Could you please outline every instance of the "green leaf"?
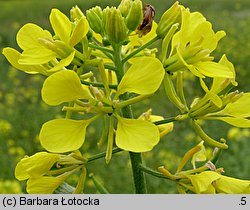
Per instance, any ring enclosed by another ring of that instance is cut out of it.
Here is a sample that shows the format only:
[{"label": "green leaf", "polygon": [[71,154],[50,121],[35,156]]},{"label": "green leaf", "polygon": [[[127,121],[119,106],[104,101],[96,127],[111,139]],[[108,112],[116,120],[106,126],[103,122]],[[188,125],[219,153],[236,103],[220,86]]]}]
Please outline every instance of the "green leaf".
[{"label": "green leaf", "polygon": [[155,145],[159,143],[160,137],[158,129],[153,123],[147,121],[136,119],[125,119],[127,118],[118,117],[118,121],[116,135],[116,145],[121,149],[133,152],[146,152],[152,150]]},{"label": "green leaf", "polygon": [[84,142],[85,138],[86,128],[89,125],[90,121],[88,120],[81,120],[61,119],[54,119],[43,124],[43,125],[40,132],[39,138],[42,146],[48,151],[58,153],[62,153],[76,150],[80,148]]},{"label": "green leaf", "polygon": [[128,70],[125,74],[120,83],[118,86],[117,95],[120,95],[126,92],[131,92],[145,95],[154,93],[159,87],[164,77],[165,71],[162,64],[161,63],[158,59],[150,57],[139,57],[134,59],[134,63]]}]

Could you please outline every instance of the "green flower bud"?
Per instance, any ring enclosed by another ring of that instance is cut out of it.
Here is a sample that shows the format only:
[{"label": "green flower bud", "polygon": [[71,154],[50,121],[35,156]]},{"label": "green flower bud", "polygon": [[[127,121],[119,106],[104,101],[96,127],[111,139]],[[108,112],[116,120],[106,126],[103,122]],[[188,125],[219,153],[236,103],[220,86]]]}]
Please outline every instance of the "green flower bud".
[{"label": "green flower bud", "polygon": [[104,36],[102,40],[102,44],[105,46],[110,46],[111,44],[107,36]]},{"label": "green flower bud", "polygon": [[113,7],[109,8],[108,6],[107,8],[103,10],[103,25],[107,36],[109,41],[112,43],[118,44],[123,42],[127,37],[127,29],[123,18],[121,14],[120,10],[117,9]]},{"label": "green flower bud", "polygon": [[178,0],[176,3],[172,5],[172,7],[167,10],[162,16],[159,23],[156,31],[157,35],[161,38],[164,38],[165,36],[168,32],[173,24],[180,23],[181,23],[181,5],[180,7]]},{"label": "green flower bud", "polygon": [[102,21],[103,17],[103,13],[102,9],[98,6],[95,7],[86,11],[86,13],[87,19],[90,25],[91,29],[97,33],[98,33],[102,34],[103,32]]},{"label": "green flower bud", "polygon": [[70,17],[72,21],[76,21],[82,19],[80,18],[84,17],[84,15],[80,8],[77,6],[73,7],[72,8],[70,11]]},{"label": "green flower bud", "polygon": [[126,17],[128,14],[130,10],[132,2],[132,0],[122,0],[119,6],[118,7],[118,8],[120,11],[123,17]]},{"label": "green flower bud", "polygon": [[138,26],[141,22],[143,17],[143,13],[142,2],[139,0],[135,0],[132,4],[128,14],[126,18],[126,24],[128,29],[132,31],[134,31]]}]

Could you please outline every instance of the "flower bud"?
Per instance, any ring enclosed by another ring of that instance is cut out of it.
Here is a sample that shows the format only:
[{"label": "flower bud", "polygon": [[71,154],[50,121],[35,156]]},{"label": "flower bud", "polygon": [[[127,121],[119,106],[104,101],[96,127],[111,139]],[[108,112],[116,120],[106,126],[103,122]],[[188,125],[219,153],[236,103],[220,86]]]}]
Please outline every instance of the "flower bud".
[{"label": "flower bud", "polygon": [[126,17],[128,14],[130,10],[132,2],[132,0],[122,0],[119,6],[118,7],[118,8],[120,11],[123,17]]},{"label": "flower bud", "polygon": [[103,24],[107,37],[108,35],[108,40],[112,43],[118,44],[123,42],[127,37],[127,29],[125,23],[121,14],[120,10],[117,9],[113,7],[111,8],[107,7],[107,8],[103,10]]},{"label": "flower bud", "polygon": [[143,13],[142,2],[139,0],[135,0],[131,5],[131,7],[128,14],[126,18],[126,24],[128,29],[132,31],[134,31],[138,26],[141,22],[143,17]]},{"label": "flower bud", "polygon": [[86,14],[88,22],[89,22],[91,29],[97,33],[98,33],[102,34],[103,30],[102,25],[103,13],[102,9],[98,6],[95,7],[91,9],[87,10]]},{"label": "flower bud", "polygon": [[72,9],[70,11],[70,17],[72,21],[76,21],[82,19],[80,18],[84,17],[84,15],[82,11],[80,10],[78,6],[74,6],[76,7],[72,7]]},{"label": "flower bud", "polygon": [[159,23],[156,31],[157,35],[161,38],[164,38],[165,36],[168,32],[173,24],[180,23],[181,23],[181,5],[180,7],[178,0],[176,3],[172,5],[172,7],[167,10],[162,16]]}]

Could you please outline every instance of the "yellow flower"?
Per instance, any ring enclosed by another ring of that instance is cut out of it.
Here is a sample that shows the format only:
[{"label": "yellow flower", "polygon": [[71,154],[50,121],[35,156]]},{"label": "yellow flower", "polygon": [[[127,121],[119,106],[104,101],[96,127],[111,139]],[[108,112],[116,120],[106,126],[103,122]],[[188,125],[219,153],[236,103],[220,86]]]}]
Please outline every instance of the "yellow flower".
[{"label": "yellow flower", "polygon": [[216,181],[214,185],[218,193],[235,194],[250,194],[250,181],[246,180],[242,180],[230,177],[225,176],[221,176],[221,178],[217,180]]},{"label": "yellow flower", "polygon": [[250,116],[249,106],[250,102],[250,93],[248,92],[246,93],[241,94],[240,98],[227,104],[224,109],[220,111],[208,114],[202,117],[203,119],[210,120],[220,120],[237,127],[244,128],[249,128],[250,126],[250,120],[248,119]]},{"label": "yellow flower", "polygon": [[[25,157],[19,161],[16,166],[15,173],[15,177],[20,181],[28,179],[26,189],[28,193],[42,194],[53,193],[55,189],[59,187],[66,178],[77,170],[83,167],[83,172],[86,172],[84,165],[86,161],[80,153],[72,153],[68,155],[63,155],[44,152],[39,152],[29,157]],[[82,186],[84,182],[78,184]]]},{"label": "yellow flower", "polygon": [[76,22],[72,23],[63,13],[56,9],[52,9],[50,16],[50,22],[55,33],[55,37],[48,31],[43,29],[35,24],[29,23],[25,25],[18,31],[16,39],[18,44],[23,51],[20,53],[12,48],[4,48],[3,53],[7,59],[14,67],[18,69],[32,74],[36,73],[40,73],[45,75],[49,75],[64,68],[64,67],[69,65],[73,60],[75,56],[75,52],[74,46],[82,40],[86,35],[89,29],[88,22],[84,16]]},{"label": "yellow flower", "polygon": [[[50,105],[58,105],[64,102],[76,101],[83,98],[85,102],[81,101],[77,104],[79,105],[83,104],[82,111],[91,112],[98,115],[87,120],[82,120],[60,119],[52,120],[44,124],[40,133],[40,139],[41,143],[45,149],[51,152],[56,152],[61,153],[75,150],[80,148],[84,142],[86,127],[94,120],[106,114],[115,116],[117,119],[116,144],[122,149],[135,152],[143,152],[151,150],[158,142],[160,138],[158,128],[153,123],[135,119],[127,119],[119,116],[119,110],[123,107],[124,103],[131,103],[138,102],[138,99],[144,98],[153,93],[158,89],[164,76],[164,70],[161,63],[158,59],[141,57],[129,68],[118,86],[117,91],[113,99],[103,94],[96,88],[91,88],[93,95],[91,96],[89,92],[84,89],[76,73],[72,71],[64,70],[53,74],[45,80],[42,90],[42,97],[45,102]],[[126,101],[117,101],[118,97],[122,94],[128,92],[132,92],[140,95]],[[78,106],[77,108],[80,113],[80,109]],[[112,129],[114,126],[112,123]]]},{"label": "yellow flower", "polygon": [[209,194],[214,194],[215,192],[214,186],[211,184],[215,181],[221,177],[221,175],[216,172],[210,171],[206,171],[199,174],[193,175],[188,175],[187,177],[191,182],[194,188],[194,192],[200,194],[200,193]]},{"label": "yellow flower", "polygon": [[215,193],[236,194],[242,194],[246,193],[249,194],[250,192],[250,181],[246,180],[242,180],[222,175],[216,172],[210,171],[205,171],[198,174],[192,175],[188,175],[187,178],[191,181],[193,188],[190,188],[193,192],[198,193],[214,194]]},{"label": "yellow flower", "polygon": [[211,23],[204,18],[201,13],[195,12],[191,13],[188,9],[182,9],[182,21],[180,30],[173,36],[172,43],[172,47],[169,58],[165,60],[164,65],[167,71],[171,72],[175,72],[181,70],[189,69],[194,75],[201,78],[208,77],[215,77],[232,78],[233,74],[229,71],[227,66],[212,61],[214,57],[210,57],[210,53],[215,50],[220,39],[225,36],[225,31],[220,31],[216,33],[213,31]]},{"label": "yellow flower", "polygon": [[23,180],[28,179],[31,177],[39,177],[47,173],[51,168],[59,159],[59,156],[61,156],[57,154],[53,154],[45,152],[39,152],[32,156],[23,158],[17,165],[15,171],[15,177],[19,180]]}]

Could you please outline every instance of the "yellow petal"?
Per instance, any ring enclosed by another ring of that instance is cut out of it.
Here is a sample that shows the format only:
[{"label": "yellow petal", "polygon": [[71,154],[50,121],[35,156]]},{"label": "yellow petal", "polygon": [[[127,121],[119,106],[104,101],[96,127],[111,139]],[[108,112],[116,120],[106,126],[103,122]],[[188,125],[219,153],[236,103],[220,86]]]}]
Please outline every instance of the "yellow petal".
[{"label": "yellow petal", "polygon": [[59,61],[59,63],[52,68],[47,71],[50,72],[55,72],[59,70],[61,70],[65,67],[71,64],[72,60],[74,59],[75,51],[73,51],[69,56]]},{"label": "yellow petal", "polygon": [[129,151],[136,152],[144,152],[152,150],[155,145],[159,142],[160,138],[159,132],[157,126],[154,125],[154,124],[147,121],[136,119],[129,119],[118,117],[118,122],[116,134],[116,143],[119,148]]},{"label": "yellow petal", "polygon": [[19,180],[23,180],[27,179],[31,177],[39,177],[47,173],[54,164],[59,158],[59,155],[57,154],[53,154],[45,152],[39,152],[32,156],[23,158],[17,165],[15,169],[15,177]]},{"label": "yellow petal", "polygon": [[81,39],[85,37],[89,30],[89,25],[87,20],[86,17],[82,17],[77,24],[74,29],[70,38],[69,43],[70,46],[74,46],[81,41]]},{"label": "yellow petal", "polygon": [[216,120],[220,120],[225,122],[236,127],[243,128],[250,128],[250,120],[248,119],[243,118],[227,117],[212,117],[208,119]]},{"label": "yellow petal", "polygon": [[246,92],[248,93],[244,93],[238,100],[233,103],[229,103],[222,112],[219,113],[221,114],[228,115],[241,118],[248,117],[250,117],[250,108],[249,110],[250,102],[250,92]]},{"label": "yellow petal", "polygon": [[66,43],[68,43],[70,37],[71,31],[71,23],[67,16],[57,9],[52,9],[50,16],[50,22],[55,33],[60,39]]},{"label": "yellow petal", "polygon": [[61,184],[67,177],[68,176],[54,177],[42,176],[38,178],[30,178],[27,183],[27,187],[26,189],[29,194],[52,194]]},{"label": "yellow petal", "polygon": [[233,78],[234,76],[232,72],[231,72],[227,66],[222,65],[222,64],[210,61],[206,61],[208,62],[199,62],[193,65],[197,68],[199,72],[206,76],[211,77],[216,77],[229,78]]},{"label": "yellow petal", "polygon": [[56,58],[56,53],[42,46],[34,48],[30,49],[28,49],[24,50],[21,55],[19,60],[18,61],[19,64],[26,65],[37,65],[44,64],[50,61],[55,58]]},{"label": "yellow petal", "polygon": [[200,78],[200,82],[201,86],[206,93],[206,95],[214,104],[215,105],[218,107],[222,107],[223,103],[220,97],[216,94],[208,89],[205,82],[204,82],[202,78]]},{"label": "yellow petal", "polygon": [[118,86],[117,95],[120,95],[126,92],[131,92],[139,94],[143,94],[145,95],[154,93],[159,87],[164,77],[165,71],[161,63],[158,59],[150,57],[140,57],[136,58],[136,63],[133,64],[128,70],[125,74],[120,83]]},{"label": "yellow petal", "polygon": [[[223,55],[219,62],[221,64],[228,67],[228,71],[232,72],[233,76],[232,80],[231,78],[231,83],[236,86],[237,86],[237,82],[235,80],[235,70],[233,64],[229,61],[228,60],[226,56],[227,55]],[[219,77],[214,77],[213,79],[213,83],[211,88],[211,92],[213,92],[217,94],[222,90],[221,86],[229,79],[225,78]]]},{"label": "yellow petal", "polygon": [[63,70],[53,74],[45,80],[44,84],[43,85],[41,93],[42,93],[42,98],[44,102],[50,105],[58,105],[64,102],[69,102],[78,99],[89,99],[90,97],[89,92],[86,91],[83,87],[78,76],[74,71],[68,70]]},{"label": "yellow petal", "polygon": [[221,193],[232,194],[242,194],[248,189],[250,185],[250,181],[248,180],[242,180],[230,177],[224,176],[220,176],[222,177],[217,180],[216,181],[215,187],[217,192]]},{"label": "yellow petal", "polygon": [[50,121],[49,121],[44,124],[43,125],[40,132],[39,138],[42,146],[47,150],[51,152],[60,153],[62,153],[76,150],[80,148],[84,142],[85,138],[86,128],[89,125],[90,121],[86,120],[82,120],[60,119],[55,119]]},{"label": "yellow petal", "polygon": [[47,75],[47,73],[45,67],[39,65],[35,66],[31,65],[23,65],[18,63],[19,58],[20,60],[21,53],[20,53],[16,50],[12,48],[8,47],[3,49],[3,54],[11,65],[15,68],[19,70],[23,71],[29,74],[35,74],[40,73],[46,75]]},{"label": "yellow petal", "polygon": [[52,39],[52,35],[46,30],[44,30],[40,27],[34,24],[30,23],[29,23],[27,24],[26,24],[18,31],[16,39],[18,44],[23,50],[35,48],[38,48],[42,46],[39,42],[38,40],[39,38]]},{"label": "yellow petal", "polygon": [[221,176],[221,175],[215,172],[211,171],[206,171],[199,174],[193,175],[188,175],[187,178],[189,178],[191,181],[195,189],[195,192],[200,194],[206,192],[210,187],[211,189],[211,184],[216,180],[218,180]]}]

